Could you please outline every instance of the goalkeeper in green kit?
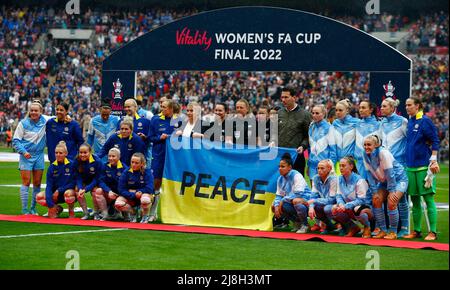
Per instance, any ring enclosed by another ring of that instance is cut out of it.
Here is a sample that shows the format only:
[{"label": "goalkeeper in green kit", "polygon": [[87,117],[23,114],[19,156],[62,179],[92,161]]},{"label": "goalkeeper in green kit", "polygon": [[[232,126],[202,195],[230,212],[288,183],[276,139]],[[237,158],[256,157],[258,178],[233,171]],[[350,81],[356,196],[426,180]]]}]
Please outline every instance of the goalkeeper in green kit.
[{"label": "goalkeeper in green kit", "polygon": [[411,197],[413,204],[413,211],[414,230],[408,235],[403,237],[408,239],[421,237],[421,224],[422,216],[421,197],[423,197],[427,207],[427,215],[430,225],[429,232],[424,240],[437,240],[436,228],[437,218],[437,212],[434,200],[434,195],[436,192],[436,180],[434,175],[440,171],[437,159],[437,153],[439,149],[439,139],[437,133],[437,129],[430,119],[423,112],[423,105],[419,99],[411,97],[406,100],[406,110],[409,116],[407,131],[406,162],[406,167],[409,182],[408,189],[408,193]]}]

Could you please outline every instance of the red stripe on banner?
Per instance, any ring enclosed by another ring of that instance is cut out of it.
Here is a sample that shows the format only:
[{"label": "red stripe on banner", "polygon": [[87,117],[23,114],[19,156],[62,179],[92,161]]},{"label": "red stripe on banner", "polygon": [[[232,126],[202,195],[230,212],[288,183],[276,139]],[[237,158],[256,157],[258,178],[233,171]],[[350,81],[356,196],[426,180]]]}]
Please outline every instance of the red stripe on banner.
[{"label": "red stripe on banner", "polygon": [[287,232],[276,232],[236,229],[224,228],[202,227],[178,225],[156,224],[142,224],[138,223],[86,220],[82,220],[78,218],[71,219],[67,218],[51,219],[45,217],[30,215],[22,215],[16,216],[0,214],[0,221],[25,222],[47,224],[56,224],[82,226],[89,226],[115,228],[122,228],[146,230],[193,233],[212,234],[232,236],[242,236],[262,238],[287,239],[306,241],[320,241],[333,243],[350,244],[356,244],[374,246],[386,246],[398,248],[421,249],[432,249],[442,251],[449,251],[449,244],[439,243],[400,240],[371,239],[367,239],[355,237],[343,237],[331,235],[307,234],[299,234]]}]

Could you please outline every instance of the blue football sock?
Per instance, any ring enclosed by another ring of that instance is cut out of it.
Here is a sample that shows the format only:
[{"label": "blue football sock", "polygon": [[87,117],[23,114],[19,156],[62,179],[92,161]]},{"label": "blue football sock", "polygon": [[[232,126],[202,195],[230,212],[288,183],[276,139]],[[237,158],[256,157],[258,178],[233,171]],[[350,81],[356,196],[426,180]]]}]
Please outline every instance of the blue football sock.
[{"label": "blue football sock", "polygon": [[306,225],[307,223],[308,208],[305,205],[301,204],[296,204],[294,207],[296,211],[298,217],[300,221],[301,222]]},{"label": "blue football sock", "polygon": [[31,208],[34,209],[36,206],[36,198],[37,194],[41,191],[41,187],[40,186],[38,187],[33,187],[32,198],[31,204]]},{"label": "blue football sock", "polygon": [[388,210],[388,212],[390,223],[390,231],[396,233],[397,233],[397,231],[399,220],[399,213],[398,209],[394,209],[396,210]]},{"label": "blue football sock", "polygon": [[360,214],[357,218],[358,221],[362,223],[365,227],[370,227],[370,224],[369,219],[367,213],[364,213]]},{"label": "blue football sock", "polygon": [[407,196],[405,193],[402,198],[400,200],[398,205],[398,209],[400,221],[400,225],[402,229],[408,230],[409,228],[409,208]]},{"label": "blue football sock", "polygon": [[383,208],[373,208],[373,212],[376,220],[377,225],[382,231],[386,232],[387,230],[385,217]]},{"label": "blue football sock", "polygon": [[22,211],[28,211],[28,202],[29,186],[21,185],[20,190],[20,196],[22,207]]}]

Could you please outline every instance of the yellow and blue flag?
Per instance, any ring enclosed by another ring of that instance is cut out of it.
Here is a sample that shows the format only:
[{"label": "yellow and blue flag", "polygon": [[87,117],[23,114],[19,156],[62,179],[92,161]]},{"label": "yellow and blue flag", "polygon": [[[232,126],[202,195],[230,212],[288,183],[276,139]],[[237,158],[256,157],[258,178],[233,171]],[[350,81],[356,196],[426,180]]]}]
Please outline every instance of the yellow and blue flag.
[{"label": "yellow and blue flag", "polygon": [[213,143],[207,140],[183,138],[179,143],[172,142],[173,136],[170,142],[166,142],[166,158],[163,176],[161,200],[161,215],[163,223],[262,230],[272,231],[272,214],[271,207],[276,191],[276,183],[279,176],[278,167],[282,155],[287,152],[291,154],[294,161],[297,153],[294,149],[281,148],[277,147],[227,148],[220,143]]}]

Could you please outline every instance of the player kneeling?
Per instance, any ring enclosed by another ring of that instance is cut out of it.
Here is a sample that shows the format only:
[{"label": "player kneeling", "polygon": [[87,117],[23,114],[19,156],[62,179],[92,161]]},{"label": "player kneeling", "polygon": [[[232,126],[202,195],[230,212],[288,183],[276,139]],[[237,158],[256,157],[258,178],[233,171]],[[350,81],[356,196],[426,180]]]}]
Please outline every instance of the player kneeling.
[{"label": "player kneeling", "polygon": [[311,220],[318,219],[326,225],[326,228],[320,234],[326,234],[335,230],[335,226],[332,222],[330,217],[326,215],[325,207],[331,209],[336,202],[337,189],[338,179],[333,169],[335,164],[329,159],[319,161],[317,168],[317,174],[312,177],[312,192],[319,196],[318,198],[309,200],[308,202],[309,206],[308,214]]},{"label": "player kneeling", "polygon": [[124,214],[125,220],[133,222],[137,222],[137,212],[135,208],[140,205],[142,212],[142,216],[141,223],[149,223],[149,214],[150,208],[154,199],[154,193],[153,178],[150,169],[146,169],[146,161],[145,156],[141,153],[134,153],[132,156],[130,169],[123,173],[119,180],[119,197],[117,197],[115,204],[115,208]]},{"label": "player kneeling", "polygon": [[[98,184],[98,180],[102,170],[102,163],[99,158],[92,155],[90,145],[85,143],[80,146],[78,154],[74,163],[74,167],[76,171],[76,195],[82,209],[85,215],[80,219],[85,220],[89,219],[89,214],[88,212],[85,194],[87,192],[91,192],[92,195],[96,191]],[[99,220],[102,218],[99,213],[97,202],[93,196],[94,214],[94,219]]]},{"label": "player kneeling", "polygon": [[120,218],[120,213],[115,210],[114,204],[116,200],[119,196],[118,184],[120,178],[124,172],[128,171],[128,167],[122,164],[120,160],[120,150],[116,148],[111,148],[108,153],[108,162],[103,168],[101,176],[99,180],[99,186],[95,192],[95,198],[101,214],[103,216],[102,220],[111,220]]},{"label": "player kneeling", "polygon": [[338,186],[335,205],[325,207],[325,212],[327,216],[332,218],[338,223],[342,224],[342,229],[339,234],[349,237],[354,236],[360,232],[360,228],[354,221],[356,220],[363,225],[363,229],[362,238],[371,238],[371,225],[373,221],[373,215],[371,209],[371,199],[369,187],[365,179],[358,174],[354,158],[350,156],[346,156],[340,160],[339,167],[342,175],[338,177]]},{"label": "player kneeling", "polygon": [[74,189],[75,185],[75,172],[72,163],[67,158],[68,152],[65,141],[61,141],[56,145],[55,154],[56,159],[49,167],[47,173],[47,179],[46,190],[37,194],[36,198],[36,202],[41,205],[49,208],[48,213],[48,218],[56,218],[64,209],[57,203],[67,203],[69,210],[69,218],[74,218],[74,205],[76,198]]}]

